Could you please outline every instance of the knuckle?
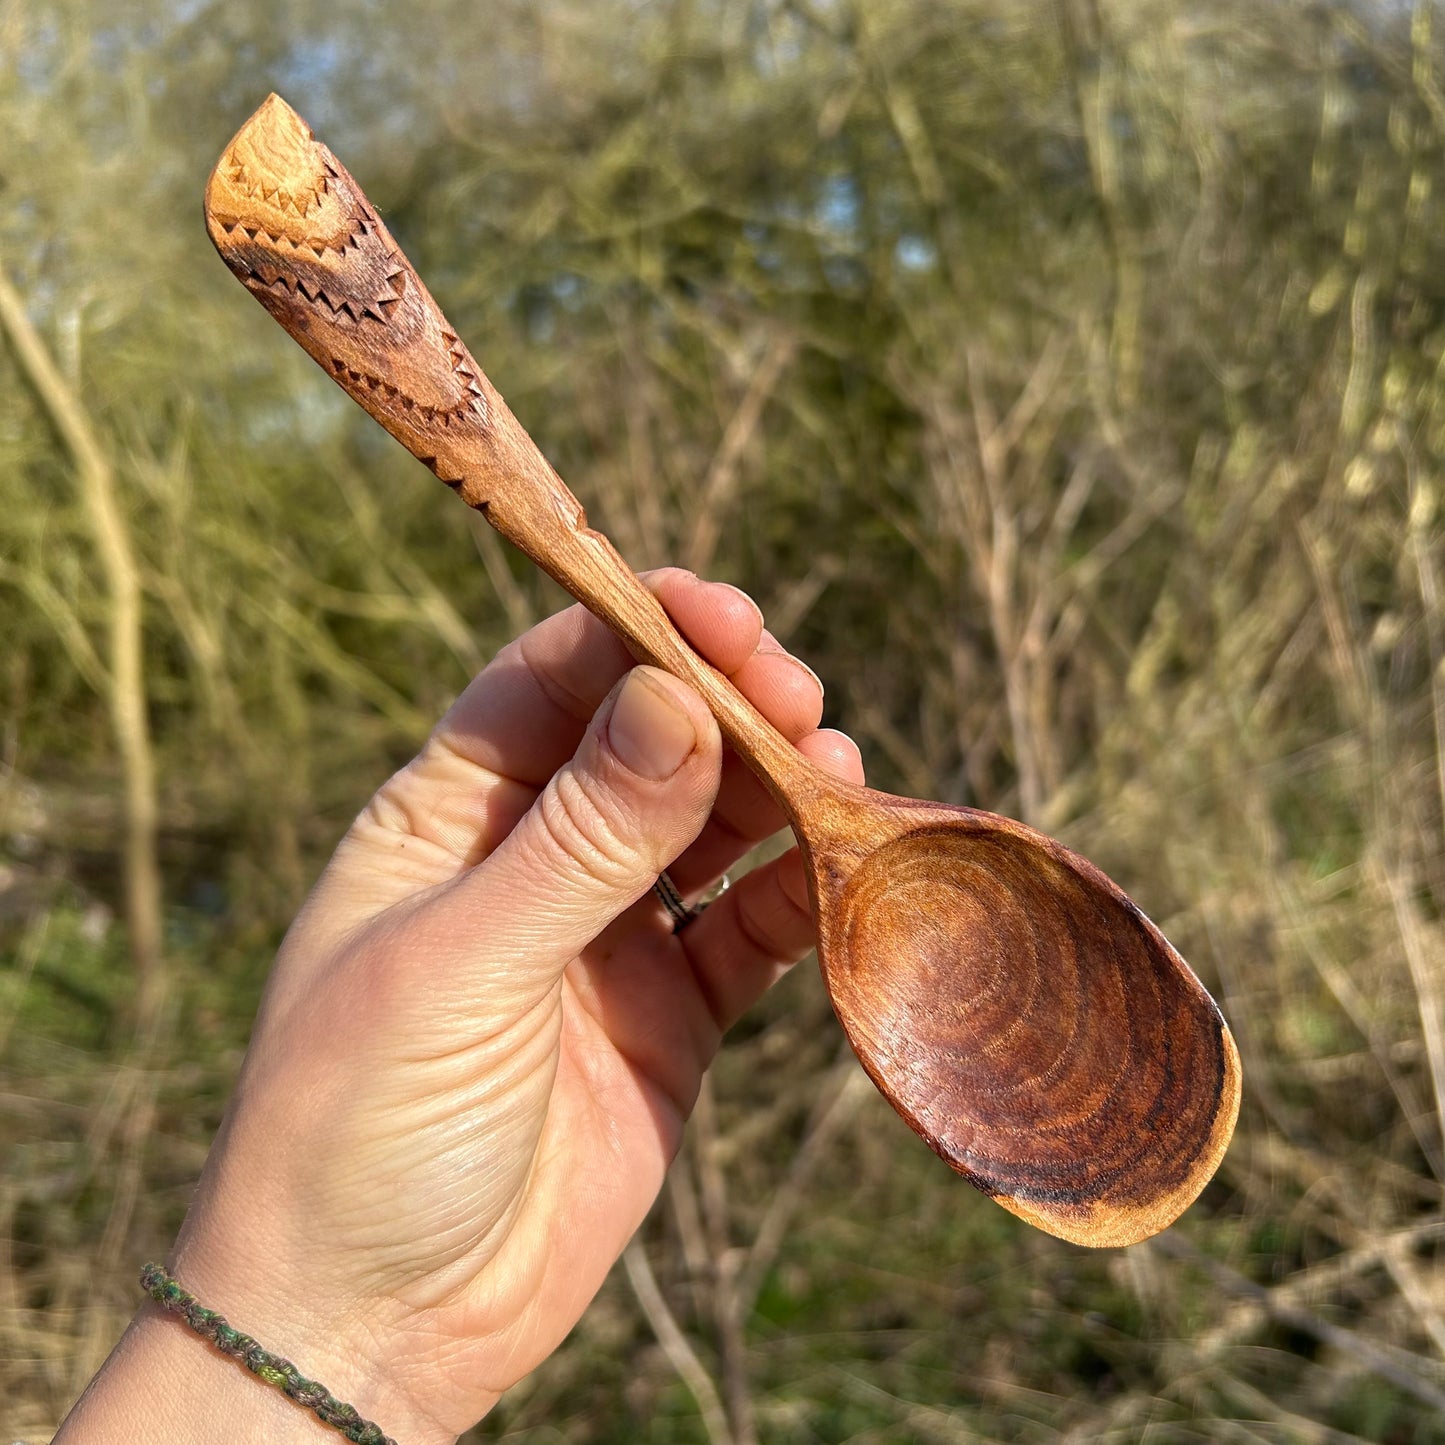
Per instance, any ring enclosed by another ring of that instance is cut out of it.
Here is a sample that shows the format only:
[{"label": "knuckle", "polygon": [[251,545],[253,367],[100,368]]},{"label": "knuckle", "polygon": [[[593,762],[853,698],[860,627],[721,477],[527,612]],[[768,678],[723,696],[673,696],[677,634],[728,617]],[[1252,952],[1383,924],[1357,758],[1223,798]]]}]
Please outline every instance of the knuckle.
[{"label": "knuckle", "polygon": [[627,836],[626,822],[617,808],[602,802],[582,779],[569,768],[558,774],[539,800],[538,810],[543,846],[567,871],[585,876],[607,885],[624,886],[633,883],[649,870],[636,843]]},{"label": "knuckle", "polygon": [[410,834],[414,832],[414,819],[410,810],[406,805],[397,781],[394,777],[383,785],[367,803],[360,816],[360,820],[364,825],[382,832],[392,832],[400,834]]},{"label": "knuckle", "polygon": [[414,785],[419,759],[414,759],[384,783],[371,798],[359,816],[358,822],[367,829],[403,837],[424,838],[428,836],[429,812],[419,805],[419,789]]}]

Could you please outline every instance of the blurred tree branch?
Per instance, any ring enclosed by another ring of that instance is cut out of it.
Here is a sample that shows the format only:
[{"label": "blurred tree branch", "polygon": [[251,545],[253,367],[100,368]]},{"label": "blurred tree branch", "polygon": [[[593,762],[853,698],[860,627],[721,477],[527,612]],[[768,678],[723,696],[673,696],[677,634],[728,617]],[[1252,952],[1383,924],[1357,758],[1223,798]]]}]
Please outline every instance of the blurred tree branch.
[{"label": "blurred tree branch", "polygon": [[[162,945],[162,895],[157,853],[157,783],[148,716],[143,633],[143,600],[140,574],[126,518],[118,499],[116,472],[77,393],[65,382],[4,268],[0,265],[0,325],[25,376],[73,462],[76,481],[92,531],[108,596],[105,695],[122,770],[125,828],[122,850],[126,920],[137,989],[137,1021],[142,1035],[155,1027],[164,992]],[[68,623],[59,630],[73,650],[78,644]]]}]

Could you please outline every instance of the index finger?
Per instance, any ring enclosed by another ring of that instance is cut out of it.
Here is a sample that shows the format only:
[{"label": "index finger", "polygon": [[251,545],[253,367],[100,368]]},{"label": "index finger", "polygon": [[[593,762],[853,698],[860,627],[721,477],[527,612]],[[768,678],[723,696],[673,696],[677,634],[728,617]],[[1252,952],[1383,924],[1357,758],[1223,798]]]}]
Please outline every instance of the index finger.
[{"label": "index finger", "polygon": [[[543,621],[506,646],[462,694],[434,731],[432,740],[483,770],[540,789],[574,753],[597,707],[635,660],[620,639],[579,603]],[[760,611],[744,593],[726,584],[708,582],[682,569],[668,568],[645,574],[643,578],[696,650],[721,671],[730,673],[741,667],[756,649],[763,630]]]},{"label": "index finger", "polygon": [[[407,891],[440,882],[483,860],[529,809],[539,790],[574,753],[598,705],[634,661],[622,643],[581,607],[573,607],[546,620],[507,646],[469,686],[435,730],[420,755],[384,785],[349,836],[352,843],[372,845],[364,857],[384,857],[388,868],[398,867],[396,840],[417,839],[426,846],[407,850],[404,885]],[[705,582],[684,570],[670,569],[646,579],[696,649],[721,670],[739,672],[754,660],[763,633],[757,605],[733,587]],[[787,676],[752,678],[747,686],[764,715],[788,737],[812,729],[819,703],[816,679],[781,656],[760,660]]]}]

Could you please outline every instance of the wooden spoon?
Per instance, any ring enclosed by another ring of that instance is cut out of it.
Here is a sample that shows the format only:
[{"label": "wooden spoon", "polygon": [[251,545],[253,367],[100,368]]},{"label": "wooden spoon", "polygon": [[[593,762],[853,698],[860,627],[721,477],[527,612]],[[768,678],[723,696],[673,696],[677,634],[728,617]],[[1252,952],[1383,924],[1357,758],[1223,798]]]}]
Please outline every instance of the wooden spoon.
[{"label": "wooden spoon", "polygon": [[708,702],[728,742],[754,769],[787,813],[806,863],[824,978],[848,1038],[877,1087],[942,1158],[1005,1207],[1056,1236],[1090,1245],[1126,1245],[1164,1228],[1194,1200],[1217,1166],[1232,1133],[1240,1099],[1239,1055],[1215,1004],[1181,958],[1125,894],[1092,864],[1032,828],[982,811],[896,797],[830,778],[804,759],[721,675],[698,657],[548,464],[446,321],[354,180],[287,104],[273,94],[237,134],[211,177],[205,198],[209,234],[227,265],[303,348],[409,451],[622,637],[637,656],[684,679]]}]

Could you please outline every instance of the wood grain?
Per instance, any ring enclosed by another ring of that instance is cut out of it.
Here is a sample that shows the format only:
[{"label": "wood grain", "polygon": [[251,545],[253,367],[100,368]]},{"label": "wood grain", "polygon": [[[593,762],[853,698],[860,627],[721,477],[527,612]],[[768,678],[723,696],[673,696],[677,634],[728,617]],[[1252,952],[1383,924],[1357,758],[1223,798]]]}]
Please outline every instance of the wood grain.
[{"label": "wood grain", "polygon": [[843,1027],[869,1074],[897,1110],[950,1165],[1019,1216],[1065,1238],[1092,1245],[1126,1244],[1165,1228],[1199,1193],[1225,1153],[1240,1103],[1239,1059],[1232,1038],[1208,993],[1156,928],[1107,876],[1059,843],[1013,820],[840,783],[809,765],[722,676],[690,650],[655,599],[586,516],[458,338],[346,169],[279,97],[272,95],[238,133],[213,173],[205,195],[208,230],[225,263],[316,362],[405,447],[618,633],[640,658],[673,672],[704,696],[727,739],[780,801],[798,837],[808,873],[823,974]]},{"label": "wood grain", "polygon": [[899,1111],[949,1164],[1013,1212],[1069,1239],[1094,1245],[1127,1244],[1167,1226],[1194,1198],[1228,1143],[1238,1105],[1238,1061],[1232,1039],[1202,985],[1139,909],[1091,864],[1043,836],[951,815],[940,824],[922,813],[891,842],[870,852],[839,886],[825,947],[833,999],[856,1052]]}]

